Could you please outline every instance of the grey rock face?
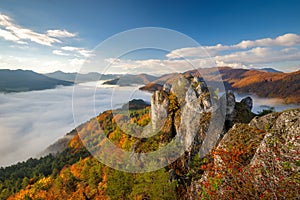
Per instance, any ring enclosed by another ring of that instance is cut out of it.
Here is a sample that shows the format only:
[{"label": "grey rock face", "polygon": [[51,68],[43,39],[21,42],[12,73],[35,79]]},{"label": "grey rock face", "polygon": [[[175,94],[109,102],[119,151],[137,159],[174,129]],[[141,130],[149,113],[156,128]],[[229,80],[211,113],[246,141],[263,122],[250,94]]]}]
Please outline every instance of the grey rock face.
[{"label": "grey rock face", "polygon": [[168,94],[170,92],[171,86],[169,83],[165,83],[163,86],[163,90],[167,92]]},{"label": "grey rock face", "polygon": [[[151,105],[151,119],[153,124],[152,127],[158,129],[162,127],[164,122],[166,122],[166,117],[174,119],[171,120],[174,125],[176,136],[185,150],[185,156],[184,160],[180,161],[181,168],[187,169],[189,165],[188,164],[193,156],[201,152],[201,156],[209,152],[210,148],[214,146],[223,132],[223,127],[224,121],[221,123],[218,122],[225,118],[220,113],[218,117],[214,116],[213,125],[221,127],[212,129],[212,133],[208,134],[206,128],[203,128],[203,126],[207,127],[210,126],[210,120],[208,119],[205,125],[200,126],[200,122],[201,118],[206,116],[207,114],[219,109],[219,111],[225,110],[228,106],[228,113],[232,113],[235,105],[235,98],[233,93],[229,93],[229,105],[224,104],[213,109],[213,105],[207,85],[198,78],[190,77],[186,78],[180,74],[179,76],[167,85],[163,86],[164,90],[155,92],[153,95]],[[175,95],[180,107],[177,113],[179,113],[180,117],[172,115],[168,110],[168,106],[170,105],[169,95]],[[201,147],[203,143],[203,148]]]},{"label": "grey rock face", "polygon": [[227,100],[227,106],[226,113],[229,114],[233,113],[236,101],[235,102],[235,97],[233,93],[230,91],[226,94]]},{"label": "grey rock face", "polygon": [[253,118],[249,124],[252,127],[254,127],[258,129],[266,131],[267,129],[271,129],[275,123],[277,118],[279,114],[277,113],[271,113],[269,114],[261,117],[257,117]]},{"label": "grey rock face", "polygon": [[225,117],[229,126],[233,126],[232,125],[231,121],[232,122],[236,114],[235,111],[235,106],[236,104],[235,97],[232,91],[227,91],[226,93],[221,96],[219,103],[220,103],[219,107],[224,110],[225,110]]},{"label": "grey rock face", "polygon": [[276,121],[274,128],[275,129],[282,133],[288,133],[288,135],[299,135],[300,133],[300,110],[291,110],[289,111],[283,112],[283,113],[279,115]]},{"label": "grey rock face", "polygon": [[249,111],[251,111],[253,106],[253,101],[251,97],[247,97],[243,99],[242,98],[241,103],[244,103],[247,107]]},{"label": "grey rock face", "polygon": [[[300,167],[296,162],[300,160],[300,156],[299,152],[300,146],[300,109],[295,109],[297,110],[292,110],[281,113],[277,113],[271,114],[261,117],[261,119],[254,119],[249,126],[260,127],[266,131],[267,133],[264,138],[257,150],[249,166],[254,169],[255,177],[256,184],[262,187],[259,183],[260,183],[265,179],[266,175],[261,175],[260,171],[267,171],[271,172],[266,176],[269,176],[272,181],[268,182],[264,189],[272,188],[276,183],[277,179],[279,182],[279,177],[291,177],[295,174],[299,173]],[[267,126],[262,126],[266,120],[270,120],[266,122]],[[274,126],[269,126],[271,120],[272,120]],[[288,168],[283,166],[288,163]]]},{"label": "grey rock face", "polygon": [[235,103],[236,105],[235,97],[232,91],[228,91],[225,95],[227,104],[226,109],[226,115],[228,116],[233,114],[234,113]]},{"label": "grey rock face", "polygon": [[164,124],[168,115],[169,100],[167,92],[162,90],[163,91],[155,91],[151,99],[151,115],[152,131],[155,132],[159,131]]},{"label": "grey rock face", "polygon": [[[255,115],[251,112],[253,101],[251,97],[247,97],[241,100],[241,102],[237,102],[236,103],[234,94],[230,91],[226,92],[220,99],[224,101],[220,101],[222,105],[223,104],[226,103],[226,117],[225,128],[227,132],[235,123],[249,123]],[[225,107],[223,106],[221,105],[221,107]],[[227,98],[226,99],[226,100],[223,99]]]},{"label": "grey rock face", "polygon": [[[151,104],[151,116],[152,126],[154,130],[157,130],[163,126],[165,122],[167,117],[171,117],[168,108],[170,104],[169,95],[175,96],[180,106],[180,118],[172,119],[172,123],[174,123],[175,130],[181,144],[186,147],[188,154],[188,158],[199,152],[194,152],[193,146],[197,145],[201,145],[203,138],[195,138],[195,137],[199,131],[199,123],[202,113],[212,111],[212,104],[208,90],[207,86],[204,82],[200,82],[200,79],[191,77],[188,79],[181,75],[180,75],[170,83],[165,84],[162,91],[157,91],[153,94]],[[176,116],[171,116],[174,118]]]},{"label": "grey rock face", "polygon": [[181,75],[179,75],[176,79],[172,81],[171,86],[170,92],[174,94],[177,98],[180,104],[183,105],[185,100],[186,94],[191,84],[188,79]]}]

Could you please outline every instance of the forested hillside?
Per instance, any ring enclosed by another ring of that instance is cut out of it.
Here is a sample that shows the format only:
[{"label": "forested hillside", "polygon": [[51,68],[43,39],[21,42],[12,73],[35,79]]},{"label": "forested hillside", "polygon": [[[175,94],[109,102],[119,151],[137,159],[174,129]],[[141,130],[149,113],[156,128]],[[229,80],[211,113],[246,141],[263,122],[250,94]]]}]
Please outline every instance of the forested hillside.
[{"label": "forested hillside", "polygon": [[[224,84],[226,89],[234,91],[241,94],[254,94],[260,97],[271,98],[277,98],[282,100],[286,103],[293,103],[300,104],[300,71],[297,71],[289,73],[279,73],[275,71],[268,70],[242,69],[233,68],[227,67],[214,67],[212,68],[201,68],[197,70],[193,70],[183,73],[186,75],[192,74],[193,76],[204,77],[206,81],[213,85],[217,81],[222,80]],[[162,88],[163,84],[173,79],[178,75],[174,74],[171,74],[168,76],[163,76],[145,85],[141,89],[153,92],[154,91]]]}]

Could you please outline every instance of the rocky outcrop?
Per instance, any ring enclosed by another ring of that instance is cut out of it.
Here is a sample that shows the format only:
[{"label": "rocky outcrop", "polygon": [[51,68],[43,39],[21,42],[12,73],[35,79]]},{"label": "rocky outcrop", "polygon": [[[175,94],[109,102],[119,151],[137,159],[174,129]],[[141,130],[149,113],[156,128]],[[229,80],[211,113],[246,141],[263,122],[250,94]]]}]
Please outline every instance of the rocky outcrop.
[{"label": "rocky outcrop", "polygon": [[[199,193],[203,192],[202,187],[205,184],[222,169],[226,171],[229,164],[232,168],[236,162],[240,169],[245,169],[236,175],[241,177],[236,180],[241,180],[240,191],[232,191],[229,193],[237,198],[242,195],[247,196],[251,199],[260,198],[265,195],[269,199],[294,199],[300,196],[300,186],[299,182],[300,166],[300,156],[299,152],[300,146],[300,109],[295,109],[277,113],[273,113],[260,117],[253,118],[250,123],[235,124],[225,135],[216,147],[216,152],[226,152],[232,156],[238,156],[239,159],[234,161],[234,163],[229,163],[225,155],[214,155],[212,169],[217,171],[204,171],[200,179],[192,182],[188,188],[184,199],[200,199],[204,196],[199,196]],[[218,186],[217,195],[219,199],[226,199],[229,197],[225,185],[231,188],[230,183],[231,178],[226,176],[221,179],[227,184]],[[243,190],[241,189],[244,187],[250,187]],[[251,193],[247,194],[247,190],[249,190]],[[249,183],[244,182],[246,179]]]},{"label": "rocky outcrop", "polygon": [[[211,112],[212,110],[212,104],[207,86],[206,84],[197,78],[187,78],[181,75],[177,75],[179,76],[171,82],[164,85],[162,90],[157,91],[153,94],[151,102],[151,116],[152,126],[155,131],[162,128],[165,124],[167,117],[171,117],[172,122],[175,128],[173,131],[173,135],[178,135],[184,146],[189,148],[194,141],[195,137],[199,131],[199,123],[201,116],[201,114]],[[191,148],[187,151],[191,154]],[[203,138],[199,141],[199,142],[203,142]]]},{"label": "rocky outcrop", "polygon": [[[165,128],[167,122],[173,124],[167,126],[175,128],[170,128],[172,138],[176,136],[184,147],[185,151],[184,155],[174,163],[173,162],[172,167],[177,172],[176,177],[180,177],[183,173],[188,171],[193,157],[198,154],[205,156],[217,143],[223,136],[227,129],[235,123],[240,121],[236,118],[242,113],[248,116],[246,120],[251,120],[249,116],[253,116],[253,113],[251,113],[252,99],[249,97],[241,102],[235,102],[235,97],[233,93],[229,91],[218,100],[215,98],[211,98],[211,94],[214,91],[210,91],[204,81],[197,77],[178,75],[178,77],[167,83],[163,86],[163,90],[154,91],[151,101],[151,118],[153,131],[157,132]],[[228,125],[224,126],[225,120]],[[171,177],[175,177],[174,173]]]},{"label": "rocky outcrop", "polygon": [[[253,102],[251,98],[247,97],[236,103],[234,94],[230,91],[226,92],[220,99],[211,98],[211,94],[206,85],[201,79],[195,77],[178,75],[178,77],[164,85],[162,90],[155,92],[152,98],[151,109],[152,126],[157,128],[166,126],[162,123],[167,118],[171,118],[171,122],[174,126],[173,135],[179,136],[183,146],[187,147],[184,154],[180,158],[170,165],[170,180],[178,179],[185,185],[185,189],[180,189],[186,191],[182,197],[184,199],[199,199],[199,193],[202,189],[202,183],[209,181],[210,171],[197,172],[192,167],[194,164],[193,158],[198,154],[207,155],[214,146],[217,150],[234,153],[238,146],[241,153],[239,161],[242,167],[249,170],[252,168],[257,168],[257,174],[252,181],[259,185],[264,177],[260,174],[262,170],[270,171],[268,158],[278,158],[280,159],[272,164],[282,176],[287,175],[292,176],[299,175],[299,156],[300,110],[292,110],[279,113],[273,113],[259,117],[252,113]],[[263,190],[268,190],[278,184],[278,174],[269,175],[270,183],[264,188],[259,186],[254,196],[264,192]],[[214,156],[213,165],[217,168],[226,167],[222,156]],[[203,173],[202,178],[196,180],[193,178],[186,178],[186,173]],[[222,128],[210,130],[212,124],[217,124],[223,120]],[[300,186],[290,187],[295,193]],[[278,149],[270,148],[270,144],[277,145]],[[225,193],[220,185],[219,194]],[[283,169],[284,164],[287,169]]]},{"label": "rocky outcrop", "polygon": [[163,90],[157,90],[159,91],[155,91],[151,99],[151,120],[153,132],[156,132],[160,130],[165,123],[166,119],[168,115],[168,110],[170,102],[168,95],[169,93]]},{"label": "rocky outcrop", "polygon": [[247,97],[243,99],[242,98],[241,103],[243,103],[249,111],[251,111],[253,106],[253,101],[251,97]]},{"label": "rocky outcrop", "polygon": [[234,92],[229,91],[226,95],[227,101],[226,99],[227,104],[226,109],[226,113],[225,130],[228,131],[234,124],[239,123],[249,123],[255,115],[251,112],[253,105],[253,101],[251,97],[247,97],[238,102],[235,101],[235,97],[233,93]]}]

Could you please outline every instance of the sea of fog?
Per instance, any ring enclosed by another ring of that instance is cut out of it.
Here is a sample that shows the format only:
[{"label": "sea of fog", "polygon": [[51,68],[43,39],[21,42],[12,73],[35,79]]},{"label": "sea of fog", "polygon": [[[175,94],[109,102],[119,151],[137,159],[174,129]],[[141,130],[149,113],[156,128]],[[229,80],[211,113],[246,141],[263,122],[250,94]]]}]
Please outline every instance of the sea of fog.
[{"label": "sea of fog", "polygon": [[[37,155],[48,146],[80,124],[95,116],[105,110],[119,107],[131,99],[140,98],[150,102],[151,95],[150,93],[139,91],[138,86],[134,87],[115,87],[102,85],[101,82],[93,82],[89,83],[84,83],[76,86],[60,87],[53,89],[38,91],[24,92],[20,93],[0,94],[0,153],[0,166],[5,166],[10,165]],[[254,112],[262,111],[264,105],[275,107],[277,111],[289,108],[296,107],[296,105],[284,105],[279,103],[273,99],[264,99],[253,96],[254,104]],[[243,96],[238,95],[236,100],[240,100]],[[76,120],[74,124],[74,116]]]},{"label": "sea of fog", "polygon": [[[74,86],[60,87],[53,89],[18,93],[0,94],[0,156],[0,166],[5,166],[10,165],[37,155],[48,146],[64,135],[72,130],[78,125],[88,120],[105,110],[119,107],[123,104],[134,98],[140,98],[149,101],[151,96],[150,93],[139,91],[138,86],[134,87],[115,87],[103,86],[99,82],[95,89],[95,83],[84,83],[75,87],[76,94],[73,104],[73,94]],[[76,124],[74,123],[73,114],[73,106],[76,113]],[[94,95],[93,102],[88,98],[92,93]],[[87,108],[93,108],[93,112],[86,112]]]}]

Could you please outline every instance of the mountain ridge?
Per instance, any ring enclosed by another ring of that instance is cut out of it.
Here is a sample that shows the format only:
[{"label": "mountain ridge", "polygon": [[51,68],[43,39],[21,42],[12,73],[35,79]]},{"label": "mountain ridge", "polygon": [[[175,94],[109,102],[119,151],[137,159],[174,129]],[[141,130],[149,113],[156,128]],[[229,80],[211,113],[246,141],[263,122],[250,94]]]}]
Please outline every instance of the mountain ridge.
[{"label": "mountain ridge", "polygon": [[110,85],[128,86],[133,85],[144,85],[149,83],[157,79],[157,77],[151,75],[145,74],[144,73],[142,74],[134,75],[130,74],[122,75],[119,77],[115,79],[104,82],[103,84]]},{"label": "mountain ridge", "polygon": [[268,67],[266,68],[249,68],[252,70],[256,70],[265,72],[280,73],[284,73],[284,72],[277,70],[273,68]]},{"label": "mountain ridge", "polygon": [[73,83],[72,82],[60,80],[48,77],[44,75],[40,74],[37,73],[30,70],[17,70],[1,69],[0,72],[0,91],[3,92],[9,93],[10,92],[20,92],[36,90],[52,89],[59,85],[68,86],[73,85]]},{"label": "mountain ridge", "polygon": [[[200,77],[204,75],[206,81],[213,85],[215,81],[223,80],[225,88],[228,90],[232,90],[240,94],[254,94],[259,97],[272,98],[276,98],[280,99],[286,103],[293,103],[300,104],[300,70],[298,71],[287,73],[281,73],[267,72],[258,70],[233,68],[229,67],[215,67],[211,68],[201,68],[196,70],[192,70],[182,73],[187,76],[191,75],[195,76]],[[152,92],[156,90],[161,89],[163,84],[177,75],[175,74],[164,80],[160,80],[158,79],[140,88],[140,89]]]},{"label": "mountain ridge", "polygon": [[49,77],[61,80],[79,83],[83,82],[87,82],[98,81],[101,77],[101,80],[113,79],[119,76],[120,75],[110,74],[101,74],[97,72],[90,72],[86,74],[85,74],[74,72],[69,73],[58,70],[58,71],[55,72],[43,74]]}]

